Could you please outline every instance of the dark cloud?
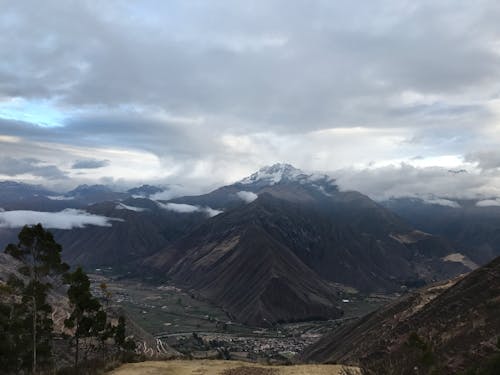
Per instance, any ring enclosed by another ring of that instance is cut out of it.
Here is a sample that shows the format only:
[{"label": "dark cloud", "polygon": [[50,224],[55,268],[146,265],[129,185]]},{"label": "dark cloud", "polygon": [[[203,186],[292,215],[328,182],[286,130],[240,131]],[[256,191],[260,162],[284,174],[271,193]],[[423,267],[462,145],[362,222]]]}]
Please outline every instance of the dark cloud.
[{"label": "dark cloud", "polygon": [[[113,6],[84,2],[65,4],[48,1],[43,8],[13,2],[4,9],[1,49],[4,53],[2,61],[12,61],[10,69],[3,69],[0,90],[7,95],[58,100],[62,106],[157,106],[168,112],[187,117],[197,116],[216,117],[218,121],[236,119],[240,124],[251,123],[253,127],[285,128],[292,131],[351,125],[387,126],[393,109],[397,118],[402,111],[421,112],[421,106],[394,108],[391,99],[405,90],[426,94],[449,94],[471,90],[499,76],[500,57],[490,46],[499,36],[494,14],[498,14],[498,4],[486,1],[479,6],[462,1],[441,5],[428,1],[402,5],[395,1],[379,1],[361,6],[348,3],[330,4],[320,1],[314,3],[273,1],[245,7],[230,1],[219,2],[218,6],[201,2],[176,2],[148,4],[133,7],[118,3]],[[485,107],[467,108],[468,103],[444,103],[437,108],[423,109],[438,116],[472,110],[486,111]]]},{"label": "dark cloud", "polygon": [[500,151],[479,151],[481,152],[476,152],[468,154],[464,157],[465,161],[473,163],[477,163],[478,167],[484,170],[488,170],[500,168]]},{"label": "dark cloud", "polygon": [[10,157],[0,157],[0,174],[14,177],[23,174],[27,174],[51,180],[56,179],[64,179],[68,178],[66,174],[54,165],[47,165],[40,160],[32,158],[26,158],[18,159]]},{"label": "dark cloud", "polygon": [[78,160],[70,167],[73,169],[95,169],[104,167],[109,165],[111,161],[107,160],[83,159],[85,160]]}]

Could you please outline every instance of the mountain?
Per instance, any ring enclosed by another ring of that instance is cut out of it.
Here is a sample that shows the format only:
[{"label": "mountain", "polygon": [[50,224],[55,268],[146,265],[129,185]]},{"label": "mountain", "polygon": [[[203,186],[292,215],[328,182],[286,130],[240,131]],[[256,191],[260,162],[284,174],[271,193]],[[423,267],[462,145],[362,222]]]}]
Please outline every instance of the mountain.
[{"label": "mountain", "polygon": [[[313,196],[321,196],[317,193],[328,194],[337,190],[334,180],[325,175],[319,175],[307,174],[289,164],[278,163],[271,166],[267,166],[262,168],[258,171],[236,183],[219,188],[207,194],[196,196],[189,196],[181,197],[170,200],[170,202],[188,204],[211,207],[215,209],[224,210],[242,206],[257,198],[257,195],[266,192],[286,199],[288,195],[289,200],[311,200]],[[289,186],[296,184],[299,188],[294,191],[279,190],[279,186]]]},{"label": "mountain", "polygon": [[74,202],[59,199],[60,195],[41,186],[11,181],[0,181],[0,207],[4,210],[32,210],[55,211],[70,207],[73,208],[79,205]]},{"label": "mountain", "polygon": [[[413,371],[414,367],[439,366],[444,368],[441,373],[456,373],[483,363],[499,352],[496,347],[500,325],[500,257],[467,275],[443,284],[429,286],[405,296],[391,304],[349,325],[345,326],[326,336],[305,351],[303,358],[309,361],[340,363],[360,363],[370,368],[382,368],[390,363],[400,365]],[[401,371],[393,373],[407,373]]]},{"label": "mountain", "polygon": [[435,200],[427,201],[416,198],[401,198],[393,199],[381,203],[386,207],[400,216],[417,228],[422,230],[448,239],[456,247],[458,252],[462,253],[480,266],[500,255],[500,207],[496,201],[482,200]]},{"label": "mountain", "polygon": [[[445,240],[416,230],[390,211],[360,193],[351,191],[339,191],[333,180],[323,176],[308,175],[289,165],[280,164],[264,168],[244,180],[198,197],[184,197],[171,201],[209,205],[220,208],[231,207],[222,214],[204,223],[216,234],[226,232],[232,228],[245,228],[252,224],[259,227],[278,243],[292,251],[301,261],[324,279],[356,287],[365,292],[379,292],[398,291],[402,285],[412,286],[469,271],[468,267],[459,262],[448,261],[443,258],[455,252]],[[240,198],[242,192],[248,195],[253,194],[254,200],[249,203]],[[180,253],[185,253],[185,246],[180,244]]]},{"label": "mountain", "polygon": [[86,204],[90,204],[107,201],[121,200],[130,197],[130,194],[126,193],[118,192],[113,191],[110,187],[103,185],[88,185],[84,184],[79,186],[65,194],[65,197],[74,199],[78,201]]},{"label": "mountain", "polygon": [[135,197],[141,197],[148,198],[153,195],[164,191],[165,189],[155,186],[144,184],[146,185],[142,185],[139,187],[132,188],[128,190],[127,189],[127,193]]},{"label": "mountain", "polygon": [[187,233],[192,228],[206,219],[206,215],[200,212],[188,215],[163,209],[155,202],[148,199],[141,199],[130,198],[120,202],[101,202],[86,207],[87,213],[113,218],[112,226],[90,226],[68,230],[52,230],[57,241],[61,243],[64,249],[63,256],[65,260],[71,264],[77,264],[89,267],[116,266],[121,267],[151,254],[166,246],[172,241]]},{"label": "mountain", "polygon": [[[147,199],[133,199],[130,191],[126,193],[116,192],[103,185],[82,185],[65,194],[58,196],[41,188],[21,185],[10,190],[28,190],[31,198],[38,196],[49,211],[57,211],[68,207],[84,209],[88,213],[114,218],[110,226],[92,226],[54,231],[65,247],[68,261],[88,266],[115,266],[141,260],[151,255],[155,259],[174,259],[178,261],[192,249],[182,237],[189,237],[194,241],[204,241],[194,229],[199,225],[213,227],[213,241],[218,242],[224,233],[231,231],[239,236],[255,229],[271,242],[288,251],[323,280],[345,284],[364,292],[393,292],[405,287],[413,287],[468,271],[476,265],[441,237],[420,231],[396,214],[360,193],[352,191],[340,191],[334,180],[324,175],[308,174],[288,164],[276,164],[261,169],[247,178],[204,195],[183,197],[157,202]],[[163,273],[169,272],[174,263],[148,260],[147,264]],[[131,192],[153,193],[159,188],[143,186]],[[10,209],[18,209],[18,202],[26,202],[13,196]],[[31,207],[29,203],[25,209],[41,210],[38,203]],[[10,233],[0,233],[0,237],[8,237]],[[240,248],[252,248],[241,242]]]},{"label": "mountain", "polygon": [[[61,229],[49,228],[55,235],[57,240],[63,244],[65,250],[63,256],[68,262],[86,267],[115,266],[128,266],[130,262],[150,254],[166,246],[172,241],[187,233],[190,229],[206,219],[208,214],[217,213],[209,208],[186,207],[171,206],[145,198],[137,199],[132,197],[132,193],[145,194],[152,194],[163,190],[154,186],[146,185],[131,189],[128,193],[117,192],[104,185],[81,185],[66,193],[56,193],[39,186],[7,181],[0,183],[0,211],[19,211],[17,210],[48,212],[55,213],[51,220],[57,224],[64,220],[68,212],[60,212],[68,208],[80,210],[76,213],[81,217],[88,214],[111,218],[110,225],[103,224],[80,227],[77,220],[72,229]],[[10,242],[15,241],[19,228],[10,228],[9,222],[5,223],[0,212],[0,249],[4,247]],[[17,212],[18,216],[30,215],[30,212]],[[62,218],[55,221],[55,217]]]},{"label": "mountain", "polygon": [[[237,321],[254,325],[265,325],[281,321],[334,318],[341,314],[336,305],[337,297],[333,290],[313,271],[309,268],[289,249],[273,238],[259,225],[257,217],[260,213],[260,206],[251,205],[256,207],[255,215],[240,215],[234,211],[208,220],[175,244],[147,259],[144,264],[157,272],[162,271],[166,273],[177,283],[197,291],[204,297],[223,307]],[[237,217],[233,221],[233,214]]]},{"label": "mountain", "polygon": [[[324,176],[308,175],[288,165],[280,164],[265,168],[245,179],[202,196],[177,198],[171,201],[183,204],[209,205],[225,211],[205,221],[182,238],[147,258],[142,264],[155,273],[166,276],[222,306],[239,321],[261,325],[264,319],[289,320],[334,316],[334,289],[326,287],[331,282],[352,286],[363,292],[392,292],[470,271],[469,267],[458,261],[446,257],[455,252],[444,239],[414,229],[395,214],[358,192],[340,191],[332,179]],[[277,294],[274,301],[265,294],[285,286],[287,290]],[[290,295],[289,301],[279,300],[278,295]],[[316,305],[302,296],[313,295]]]}]

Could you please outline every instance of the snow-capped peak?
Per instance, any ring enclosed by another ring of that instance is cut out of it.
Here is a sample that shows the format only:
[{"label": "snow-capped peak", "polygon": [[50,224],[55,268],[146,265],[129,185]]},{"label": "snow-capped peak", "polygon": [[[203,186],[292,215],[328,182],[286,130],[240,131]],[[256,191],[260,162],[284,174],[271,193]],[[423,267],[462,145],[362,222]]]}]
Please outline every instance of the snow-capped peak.
[{"label": "snow-capped peak", "polygon": [[262,168],[258,171],[238,182],[239,184],[246,185],[252,185],[255,187],[259,187],[270,186],[286,182],[292,182],[309,185],[316,188],[326,195],[330,192],[337,189],[333,179],[327,175],[321,174],[307,174],[289,164],[282,163],[278,163],[271,166],[267,166]]},{"label": "snow-capped peak", "polygon": [[266,166],[260,169],[256,172],[240,181],[241,184],[252,184],[258,182],[265,183],[269,185],[273,185],[280,182],[283,180],[299,181],[297,180],[308,177],[301,170],[296,168],[289,164],[282,163],[278,163],[271,166]]}]

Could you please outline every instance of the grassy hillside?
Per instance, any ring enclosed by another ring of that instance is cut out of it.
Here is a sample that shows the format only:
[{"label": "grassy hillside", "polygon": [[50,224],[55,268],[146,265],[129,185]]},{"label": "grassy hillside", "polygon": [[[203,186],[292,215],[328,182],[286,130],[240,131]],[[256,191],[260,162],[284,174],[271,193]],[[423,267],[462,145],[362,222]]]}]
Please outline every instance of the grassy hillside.
[{"label": "grassy hillside", "polygon": [[160,362],[156,361],[126,364],[109,373],[111,375],[138,375],[142,374],[153,375],[253,375],[336,375],[341,373],[342,366],[336,365],[307,365],[285,366],[267,366],[251,363],[235,361],[211,361],[207,360],[197,361],[188,361],[177,360],[173,361],[166,361]]}]

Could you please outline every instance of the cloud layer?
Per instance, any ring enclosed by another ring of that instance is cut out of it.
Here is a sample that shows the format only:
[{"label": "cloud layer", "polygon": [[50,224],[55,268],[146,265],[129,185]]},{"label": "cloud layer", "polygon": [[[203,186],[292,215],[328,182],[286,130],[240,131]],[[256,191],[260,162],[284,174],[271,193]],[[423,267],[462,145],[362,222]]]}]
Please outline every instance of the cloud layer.
[{"label": "cloud layer", "polygon": [[0,228],[18,228],[27,225],[32,225],[40,223],[46,228],[63,229],[82,228],[89,225],[102,226],[111,226],[113,221],[123,221],[119,219],[100,216],[91,214],[83,210],[71,209],[66,209],[59,212],[46,212],[22,210],[8,211],[0,211]]},{"label": "cloud layer", "polygon": [[85,159],[83,160],[79,160],[74,163],[71,168],[74,169],[92,169],[101,168],[106,166],[110,164],[109,160],[101,160],[89,159]]},{"label": "cloud layer", "polygon": [[210,208],[211,207],[203,207],[192,205],[187,204],[169,203],[165,203],[157,202],[158,206],[164,209],[180,213],[188,213],[201,212],[206,214],[207,216],[212,217],[222,213],[222,211]]}]

